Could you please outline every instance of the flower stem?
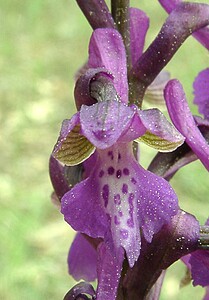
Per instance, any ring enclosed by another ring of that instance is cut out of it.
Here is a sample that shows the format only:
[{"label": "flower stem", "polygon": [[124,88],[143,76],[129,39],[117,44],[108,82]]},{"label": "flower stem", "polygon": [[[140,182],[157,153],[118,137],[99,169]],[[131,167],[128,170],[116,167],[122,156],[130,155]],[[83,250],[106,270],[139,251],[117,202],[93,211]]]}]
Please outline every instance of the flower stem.
[{"label": "flower stem", "polygon": [[131,66],[130,47],[130,38],[129,19],[129,12],[130,0],[111,0],[111,10],[113,18],[115,22],[117,28],[121,35],[122,35],[126,51],[127,58],[127,62],[128,70],[130,70]]},{"label": "flower stem", "polygon": [[198,247],[203,250],[209,250],[209,226],[203,225],[205,226],[200,226],[200,234],[199,243]]}]

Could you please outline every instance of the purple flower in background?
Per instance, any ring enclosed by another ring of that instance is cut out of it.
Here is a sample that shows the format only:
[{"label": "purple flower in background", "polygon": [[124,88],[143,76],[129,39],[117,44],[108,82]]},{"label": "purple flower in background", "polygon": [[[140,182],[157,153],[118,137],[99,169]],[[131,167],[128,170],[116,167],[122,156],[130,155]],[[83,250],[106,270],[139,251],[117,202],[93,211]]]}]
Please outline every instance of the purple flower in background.
[{"label": "purple flower in background", "polygon": [[199,113],[201,113],[204,117],[205,119],[209,120],[209,68],[207,68],[199,73],[195,80],[193,84],[194,90],[194,102],[197,106],[198,104]]},{"label": "purple flower in background", "polygon": [[[203,300],[208,300],[209,298],[209,250],[198,250],[181,258],[183,259],[182,260],[186,265],[191,273],[191,276],[193,281],[193,285],[195,286],[199,285],[203,287],[206,287],[206,292],[204,297]],[[209,219],[208,219],[205,224],[206,226],[209,225]]]},{"label": "purple flower in background", "polygon": [[178,80],[170,80],[166,86],[165,91],[165,97],[166,103],[171,119],[173,123],[186,139],[186,142],[193,151],[201,161],[207,170],[209,170],[209,145],[201,133],[189,108],[182,86]]}]

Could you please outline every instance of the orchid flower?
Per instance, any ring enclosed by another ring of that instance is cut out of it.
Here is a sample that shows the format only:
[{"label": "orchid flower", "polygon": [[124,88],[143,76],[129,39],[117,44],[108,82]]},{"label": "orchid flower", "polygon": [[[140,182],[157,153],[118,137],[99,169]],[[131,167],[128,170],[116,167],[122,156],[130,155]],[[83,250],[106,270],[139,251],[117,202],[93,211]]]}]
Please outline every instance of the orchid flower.
[{"label": "orchid flower", "polygon": [[[88,65],[92,67],[77,82],[75,90],[76,102],[80,103],[81,99],[90,105],[81,105],[80,110],[69,120],[64,120],[58,141],[53,152],[54,157],[67,165],[75,165],[87,159],[90,155],[94,154],[94,163],[88,178],[74,186],[71,190],[64,195],[61,201],[61,210],[66,220],[74,229],[91,237],[104,239],[106,245],[101,246],[104,252],[105,247],[113,252],[119,271],[123,260],[123,248],[125,251],[131,268],[140,255],[141,242],[140,227],[146,240],[150,243],[153,237],[178,211],[177,196],[167,181],[142,168],[134,157],[132,145],[133,140],[143,141],[161,151],[173,150],[183,143],[184,139],[157,109],[140,111],[135,105],[128,106],[128,86],[127,82],[125,49],[120,35],[115,29],[98,29],[93,32],[89,47],[89,58]],[[96,95],[94,91],[95,83],[97,86]],[[90,89],[91,94],[84,93]]]},{"label": "orchid flower", "polygon": [[[199,224],[195,218],[179,209],[177,197],[170,185],[165,179],[143,168],[136,159],[133,149],[133,142],[142,142],[162,152],[177,151],[186,138],[186,142],[200,158],[206,167],[208,167],[208,145],[198,129],[187,105],[182,90],[176,81],[169,81],[165,91],[165,96],[169,112],[176,128],[170,124],[158,109],[141,110],[142,100],[147,89],[152,83],[164,84],[166,76],[155,79],[187,37],[192,33],[208,24],[208,6],[191,4],[180,4],[169,16],[157,37],[143,54],[143,49],[146,32],[148,28],[148,19],[141,10],[129,9],[130,46],[125,35],[120,35],[104,1],[76,0],[94,30],[89,45],[89,57],[87,65],[81,71],[81,75],[77,80],[74,94],[78,112],[70,119],[63,122],[59,138],[54,148],[51,162],[53,167],[56,159],[70,168],[83,165],[82,172],[71,185],[64,173],[66,167],[60,164],[55,164],[61,177],[56,179],[52,171],[51,176],[58,197],[61,201],[61,210],[66,221],[78,232],[69,253],[68,259],[69,271],[77,279],[94,280],[97,276],[98,284],[96,294],[87,285],[87,292],[95,299],[115,300],[121,284],[128,295],[127,299],[134,299],[136,294],[144,298],[163,270],[182,256],[197,249],[199,234]],[[199,151],[185,129],[184,120],[186,125],[196,129],[192,134],[201,142]],[[79,285],[77,290],[73,288],[64,299],[73,299],[82,293],[83,286]],[[153,294],[150,299],[158,299],[159,289],[154,287]],[[127,257],[126,277],[122,278],[121,272]],[[179,168],[170,169],[167,179]],[[86,256],[81,255],[81,249],[86,252]],[[160,286],[161,277],[156,284]],[[136,287],[140,283],[140,291]],[[80,299],[88,299],[85,295]],[[197,18],[193,18],[194,13]]]},{"label": "orchid flower", "polygon": [[[115,91],[104,95],[102,100],[89,106],[82,105],[80,111],[73,116],[71,120],[65,120],[57,143],[54,149],[54,156],[67,165],[75,165],[87,159],[96,149],[94,166],[88,178],[77,185],[62,197],[62,211],[66,219],[74,229],[93,237],[100,237],[113,240],[114,248],[118,249],[122,246],[125,250],[132,267],[140,254],[140,235],[137,228],[141,227],[146,239],[151,242],[154,233],[158,232],[164,223],[168,222],[178,209],[177,198],[170,186],[166,181],[143,169],[135,159],[132,148],[132,141],[146,134],[145,141],[158,149],[165,150],[174,149],[183,142],[183,138],[171,125],[158,110],[138,110],[135,105],[127,106],[127,91],[125,52],[122,40],[118,32],[112,29],[96,29],[92,36],[89,49],[89,65],[99,68],[104,67],[114,76],[114,83]],[[93,73],[91,80],[97,80],[94,76],[110,77],[106,70]],[[153,142],[151,137],[157,136]],[[84,78],[81,79],[84,87]]]}]

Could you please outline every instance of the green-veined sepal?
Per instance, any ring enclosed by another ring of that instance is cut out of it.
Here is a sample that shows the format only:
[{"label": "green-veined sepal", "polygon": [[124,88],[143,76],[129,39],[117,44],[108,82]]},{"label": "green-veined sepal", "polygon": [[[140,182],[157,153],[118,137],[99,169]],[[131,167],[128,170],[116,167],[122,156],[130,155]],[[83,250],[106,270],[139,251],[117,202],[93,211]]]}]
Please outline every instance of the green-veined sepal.
[{"label": "green-veined sepal", "polygon": [[62,144],[60,148],[55,152],[54,152],[53,156],[61,162],[65,164],[65,165],[72,166],[76,165],[84,161],[95,151],[95,147],[90,143],[86,137],[80,134],[80,125],[76,125],[70,132],[64,140],[62,140]]},{"label": "green-veined sepal", "polygon": [[178,141],[170,141],[162,138],[148,131],[146,131],[146,133],[142,136],[136,139],[135,141],[138,142],[142,142],[147,145],[161,152],[169,152],[173,151],[181,145],[183,141],[182,140]]}]

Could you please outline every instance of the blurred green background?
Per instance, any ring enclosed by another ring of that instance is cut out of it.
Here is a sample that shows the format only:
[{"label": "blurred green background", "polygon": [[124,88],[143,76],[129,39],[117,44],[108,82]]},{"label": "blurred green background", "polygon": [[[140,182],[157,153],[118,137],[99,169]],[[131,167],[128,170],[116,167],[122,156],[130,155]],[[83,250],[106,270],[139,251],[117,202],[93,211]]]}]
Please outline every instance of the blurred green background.
[{"label": "blurred green background", "polygon": [[[48,174],[48,159],[58,135],[63,118],[69,118],[75,111],[73,99],[74,74],[87,59],[87,50],[91,29],[76,4],[74,0],[6,0],[0,0],[0,17],[1,23],[0,46],[0,115],[1,133],[0,138],[1,146],[0,167],[0,299],[13,300],[25,299],[32,300],[43,299],[60,300],[74,282],[67,272],[66,258],[69,246],[73,238],[73,232],[63,219],[57,208],[52,205],[50,198],[52,190]],[[209,215],[209,188],[208,173],[198,161],[181,170],[171,182],[179,197],[179,201],[182,208],[196,215],[203,224]],[[184,86],[193,111],[197,115],[197,108],[192,105],[192,82],[200,70],[209,66],[209,53],[191,37],[186,41],[167,68],[173,77],[180,79]],[[200,299],[204,292],[202,288],[193,288],[189,286],[179,290],[179,280],[184,276],[185,266],[179,262],[170,268],[166,278],[161,297],[161,300]],[[147,46],[157,33],[167,16],[156,0],[142,1],[137,0],[131,2],[133,6],[137,6],[146,11],[151,18],[151,23],[146,42]],[[150,150],[145,146],[141,150],[142,165],[146,167],[155,152]],[[201,1],[209,4],[209,1]]]}]

